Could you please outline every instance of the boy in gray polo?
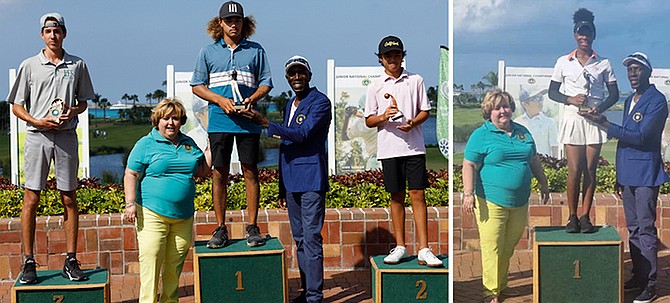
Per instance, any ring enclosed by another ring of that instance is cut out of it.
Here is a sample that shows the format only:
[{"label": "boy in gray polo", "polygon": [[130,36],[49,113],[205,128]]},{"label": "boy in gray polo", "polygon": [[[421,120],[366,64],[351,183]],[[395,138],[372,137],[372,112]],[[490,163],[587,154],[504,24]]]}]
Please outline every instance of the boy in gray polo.
[{"label": "boy in gray polo", "polygon": [[36,264],[33,256],[36,210],[40,197],[40,192],[45,186],[50,164],[53,158],[55,165],[57,184],[65,209],[63,216],[67,250],[67,255],[62,273],[63,277],[73,281],[82,281],[88,279],[79,267],[76,255],[78,224],[78,211],[76,197],[78,162],[78,141],[76,131],[78,115],[87,109],[87,101],[95,97],[87,66],[81,58],[66,53],[62,45],[67,33],[63,16],[57,13],[47,13],[40,18],[41,37],[46,46],[38,54],[23,61],[19,68],[17,78],[7,99],[12,105],[12,112],[27,123],[27,130],[24,153],[25,159],[25,190],[21,221],[23,250],[25,257],[20,283],[27,284],[37,283]]}]

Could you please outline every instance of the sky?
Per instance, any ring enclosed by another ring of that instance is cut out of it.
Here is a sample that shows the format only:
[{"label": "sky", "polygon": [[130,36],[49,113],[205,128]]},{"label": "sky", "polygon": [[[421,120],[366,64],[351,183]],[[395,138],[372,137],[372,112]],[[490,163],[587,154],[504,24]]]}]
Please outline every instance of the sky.
[{"label": "sky", "polygon": [[[18,67],[21,61],[36,54],[45,45],[40,37],[39,17],[45,13],[55,11],[64,16],[68,34],[64,42],[66,52],[82,57],[89,67],[95,91],[113,103],[126,93],[138,95],[143,102],[145,95],[157,89],[167,90],[161,83],[166,79],[166,65],[173,64],[176,71],[192,71],[199,50],[214,41],[205,32],[206,23],[217,15],[223,1],[126,0],[108,1],[73,0],[64,1],[22,0],[0,0],[0,35],[3,39],[2,55],[0,59],[0,100],[4,100],[9,92],[9,69]],[[334,58],[336,66],[378,66],[376,53],[379,40],[388,35],[396,35],[403,40],[407,54],[407,69],[422,75],[427,86],[437,85],[439,68],[439,45],[447,45],[448,17],[446,0],[424,0],[411,2],[396,0],[372,0],[368,1],[342,0],[317,1],[311,0],[262,0],[241,1],[245,14],[254,16],[257,24],[256,34],[249,39],[260,43],[267,52],[273,75],[274,88],[269,94],[277,95],[290,89],[284,78],[284,62],[297,53],[309,59],[313,72],[312,85],[326,93],[326,61]]]},{"label": "sky", "polygon": [[526,67],[553,67],[557,58],[574,50],[577,46],[572,34],[573,27],[572,14],[582,6],[594,12],[597,36],[592,47],[597,53],[611,60],[621,91],[631,91],[622,62],[626,56],[636,51],[646,52],[654,68],[670,68],[670,39],[668,39],[667,20],[670,9],[670,1],[660,0],[643,0],[589,1],[570,0],[552,1],[522,0],[453,0],[453,49],[454,83],[463,85],[466,90],[470,90],[470,85],[480,81],[488,71],[497,71],[498,60],[505,60],[507,66]]}]

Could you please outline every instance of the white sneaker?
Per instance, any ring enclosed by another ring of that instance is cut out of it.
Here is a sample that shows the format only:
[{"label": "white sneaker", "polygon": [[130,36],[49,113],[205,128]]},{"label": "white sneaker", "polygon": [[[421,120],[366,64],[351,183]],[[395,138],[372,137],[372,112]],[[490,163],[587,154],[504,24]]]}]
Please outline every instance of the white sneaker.
[{"label": "white sneaker", "polygon": [[402,259],[404,259],[408,257],[406,248],[402,246],[397,246],[391,250],[389,255],[386,256],[383,260],[384,263],[389,264],[396,264],[400,263]]},{"label": "white sneaker", "polygon": [[425,265],[429,267],[441,267],[443,266],[443,262],[439,259],[432,253],[431,248],[424,248],[419,251],[418,256],[418,264],[423,265]]}]

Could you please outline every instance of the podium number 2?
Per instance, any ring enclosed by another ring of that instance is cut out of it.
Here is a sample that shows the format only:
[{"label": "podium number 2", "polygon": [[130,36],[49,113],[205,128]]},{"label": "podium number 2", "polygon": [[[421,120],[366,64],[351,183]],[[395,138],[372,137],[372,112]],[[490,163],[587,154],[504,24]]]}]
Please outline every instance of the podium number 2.
[{"label": "podium number 2", "polygon": [[420,287],[420,288],[416,296],[416,299],[419,300],[425,300],[427,297],[426,289],[427,287],[427,283],[423,280],[418,280],[415,285],[416,287]]},{"label": "podium number 2", "polygon": [[53,301],[57,303],[61,303],[64,299],[64,295],[53,295]]},{"label": "podium number 2", "polygon": [[243,286],[242,276],[242,272],[241,271],[237,271],[235,274],[235,275],[237,279],[237,287],[235,290],[239,291],[243,291],[245,290]]},{"label": "podium number 2", "polygon": [[574,274],[573,278],[576,279],[581,279],[581,265],[580,260],[576,260],[573,262],[574,268]]}]

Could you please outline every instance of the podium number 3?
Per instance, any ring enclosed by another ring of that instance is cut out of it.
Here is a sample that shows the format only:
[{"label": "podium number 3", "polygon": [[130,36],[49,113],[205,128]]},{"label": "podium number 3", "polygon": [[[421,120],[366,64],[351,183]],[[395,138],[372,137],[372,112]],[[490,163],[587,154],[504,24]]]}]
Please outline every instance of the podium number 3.
[{"label": "podium number 3", "polygon": [[576,260],[573,262],[574,268],[574,274],[573,278],[576,279],[581,279],[581,265],[580,260]]},{"label": "podium number 3", "polygon": [[427,287],[427,283],[423,280],[418,280],[415,285],[416,287],[420,287],[420,288],[416,296],[416,300],[425,300],[427,297],[426,289]]},{"label": "podium number 3", "polygon": [[64,295],[53,295],[53,301],[57,303],[61,303],[64,299]]},{"label": "podium number 3", "polygon": [[235,275],[237,279],[237,287],[235,290],[239,291],[243,291],[245,290],[243,286],[242,273],[241,271],[237,271],[235,274]]}]

